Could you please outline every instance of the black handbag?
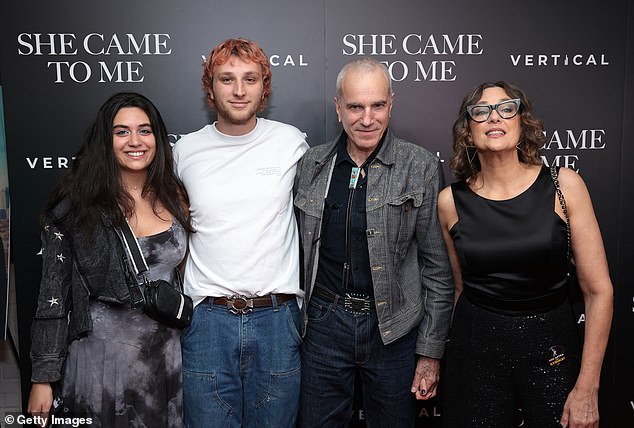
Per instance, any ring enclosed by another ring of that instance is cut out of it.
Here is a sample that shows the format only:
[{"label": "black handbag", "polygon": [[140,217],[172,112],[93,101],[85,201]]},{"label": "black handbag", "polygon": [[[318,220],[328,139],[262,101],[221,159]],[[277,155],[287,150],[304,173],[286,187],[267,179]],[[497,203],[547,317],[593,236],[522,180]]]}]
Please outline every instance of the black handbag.
[{"label": "black handbag", "polygon": [[124,246],[129,256],[130,262],[137,276],[142,275],[143,279],[143,289],[137,285],[137,290],[131,291],[134,305],[134,296],[141,296],[139,300],[145,313],[152,318],[170,327],[177,328],[184,328],[190,325],[193,313],[193,303],[191,298],[182,292],[183,288],[179,269],[175,268],[175,274],[177,281],[176,287],[164,280],[149,281],[145,274],[149,269],[141,251],[137,239],[126,221],[126,227],[120,229]]},{"label": "black handbag", "polygon": [[565,218],[567,237],[567,252],[568,274],[568,280],[567,287],[568,295],[577,324],[581,326],[581,322],[584,318],[584,305],[583,294],[578,281],[575,263],[572,255],[570,225],[566,202],[558,180],[558,171],[555,165],[551,165],[550,170],[551,177]]}]

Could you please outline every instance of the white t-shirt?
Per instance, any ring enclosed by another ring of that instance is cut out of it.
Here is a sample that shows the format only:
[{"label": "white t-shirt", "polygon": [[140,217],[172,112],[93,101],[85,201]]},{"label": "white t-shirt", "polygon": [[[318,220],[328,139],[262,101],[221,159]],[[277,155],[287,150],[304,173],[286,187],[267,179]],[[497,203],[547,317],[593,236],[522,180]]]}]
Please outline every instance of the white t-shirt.
[{"label": "white t-shirt", "polygon": [[198,304],[207,296],[221,297],[234,295],[261,296],[271,293],[295,294],[303,298],[299,285],[299,248],[297,228],[293,210],[292,190],[297,163],[308,147],[303,133],[293,126],[270,120],[258,118],[254,130],[243,136],[230,136],[220,133],[213,124],[183,137],[173,146],[176,172],[183,182],[189,195],[192,226],[197,231],[189,236],[189,253],[184,278],[185,291]]}]

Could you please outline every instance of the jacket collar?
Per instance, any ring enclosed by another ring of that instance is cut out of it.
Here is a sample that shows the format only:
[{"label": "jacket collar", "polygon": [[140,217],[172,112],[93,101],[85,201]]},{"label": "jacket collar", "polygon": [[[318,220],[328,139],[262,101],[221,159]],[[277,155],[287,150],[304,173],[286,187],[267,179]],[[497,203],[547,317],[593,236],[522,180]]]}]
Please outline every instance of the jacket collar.
[{"label": "jacket collar", "polygon": [[383,142],[377,154],[376,155],[376,159],[380,161],[385,165],[391,165],[395,163],[395,154],[393,149],[392,149],[394,137],[390,128],[388,128],[385,133]]}]

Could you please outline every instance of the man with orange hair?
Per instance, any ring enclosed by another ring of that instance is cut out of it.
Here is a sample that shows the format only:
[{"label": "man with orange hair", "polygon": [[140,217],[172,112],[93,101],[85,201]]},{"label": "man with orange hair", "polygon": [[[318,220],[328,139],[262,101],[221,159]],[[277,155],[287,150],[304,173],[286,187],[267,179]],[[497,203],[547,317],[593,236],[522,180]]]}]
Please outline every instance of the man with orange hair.
[{"label": "man with orange hair", "polygon": [[192,224],[196,232],[191,235],[184,279],[185,289],[196,305],[191,326],[182,331],[184,409],[186,426],[246,426],[293,427],[297,418],[300,380],[300,315],[297,299],[302,297],[299,285],[298,233],[293,212],[292,189],[297,163],[307,148],[304,135],[293,126],[255,116],[263,109],[270,94],[271,73],[268,59],[257,43],[244,39],[229,39],[214,48],[204,64],[203,83],[209,104],[217,113],[217,121],[180,139],[174,147],[176,170],[188,190]]}]

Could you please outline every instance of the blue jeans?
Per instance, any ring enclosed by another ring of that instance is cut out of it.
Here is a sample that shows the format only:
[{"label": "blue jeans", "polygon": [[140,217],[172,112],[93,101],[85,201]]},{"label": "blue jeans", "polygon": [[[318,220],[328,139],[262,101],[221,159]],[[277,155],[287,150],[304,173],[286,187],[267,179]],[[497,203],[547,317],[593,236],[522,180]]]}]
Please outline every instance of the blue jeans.
[{"label": "blue jeans", "polygon": [[347,427],[352,416],[355,378],[357,372],[362,385],[363,405],[369,427],[413,427],[415,423],[415,399],[410,390],[416,364],[415,345],[418,331],[414,330],[389,345],[382,344],[375,311],[353,314],[344,310],[342,304],[329,303],[313,295],[309,303],[307,332],[302,345],[302,379],[300,407],[300,424],[301,428],[322,427]]},{"label": "blue jeans", "polygon": [[183,362],[183,393],[185,426],[193,427],[294,427],[297,419],[301,376],[301,360],[299,350],[301,339],[299,332],[300,314],[296,299],[292,299],[280,305],[274,304],[273,308],[256,308],[250,313],[239,315],[230,313],[226,307],[213,304],[213,299],[207,298],[195,308],[191,325],[182,332],[181,338]]}]

